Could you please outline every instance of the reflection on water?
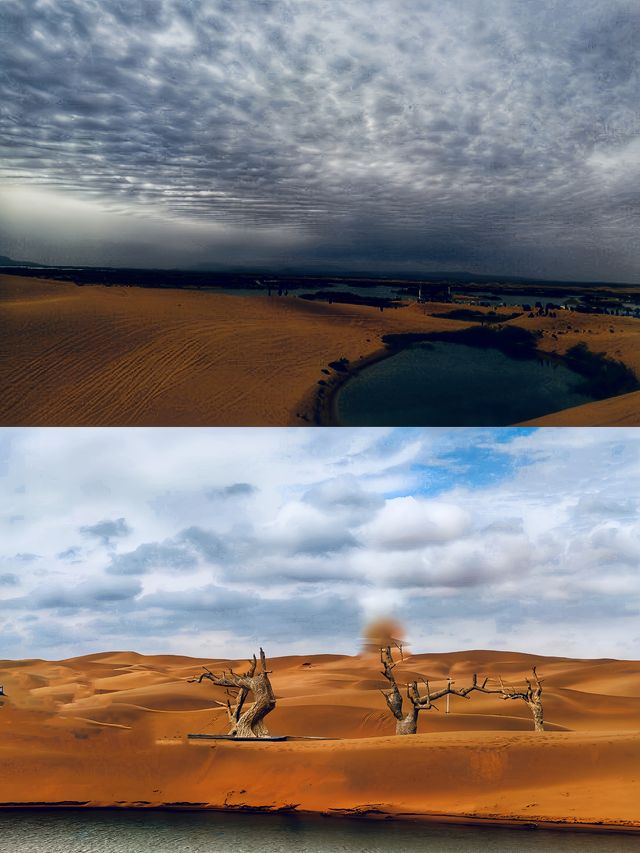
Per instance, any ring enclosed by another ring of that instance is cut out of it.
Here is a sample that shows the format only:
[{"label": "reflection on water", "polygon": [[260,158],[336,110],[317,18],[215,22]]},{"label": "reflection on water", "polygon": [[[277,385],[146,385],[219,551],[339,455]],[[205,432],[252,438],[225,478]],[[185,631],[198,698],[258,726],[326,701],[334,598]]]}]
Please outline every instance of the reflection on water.
[{"label": "reflection on water", "polygon": [[319,818],[298,816],[145,811],[49,810],[0,811],[0,833],[4,850],[20,853],[230,853],[251,853],[258,849],[266,853],[325,853],[329,851],[348,853],[386,853],[393,850],[410,850],[414,853],[497,853],[538,851],[568,853],[621,853],[638,849],[638,838],[628,835],[462,826]]},{"label": "reflection on water", "polygon": [[483,349],[462,344],[438,341],[414,346],[367,368],[346,383],[336,396],[336,420],[340,425],[353,426],[363,425],[462,426],[497,426],[513,424],[592,401],[592,397],[576,390],[582,378],[558,360],[534,359],[526,360],[514,359],[494,349]]}]

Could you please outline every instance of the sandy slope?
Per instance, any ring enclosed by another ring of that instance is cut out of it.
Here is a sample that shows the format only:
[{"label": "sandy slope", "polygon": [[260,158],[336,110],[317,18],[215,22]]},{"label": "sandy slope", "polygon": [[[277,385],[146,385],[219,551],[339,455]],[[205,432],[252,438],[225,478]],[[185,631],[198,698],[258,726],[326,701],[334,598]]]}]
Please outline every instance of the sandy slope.
[{"label": "sandy slope", "polygon": [[0,663],[0,680],[7,694],[0,712],[0,802],[144,805],[187,804],[219,808],[283,808],[336,813],[373,812],[549,822],[569,822],[640,827],[640,662],[538,658],[509,652],[469,651],[442,655],[419,655],[408,658],[401,670],[403,679],[427,674],[438,685],[448,673],[462,686],[474,671],[516,683],[535,661],[545,680],[545,714],[549,732],[534,734],[525,704],[480,694],[469,700],[453,697],[449,716],[441,699],[438,711],[422,713],[419,736],[397,738],[378,689],[384,686],[376,656],[323,656],[278,658],[269,662],[279,707],[268,719],[273,734],[324,736],[333,740],[262,743],[188,742],[188,732],[225,732],[226,718],[214,699],[224,699],[223,691],[208,684],[198,685],[185,681],[205,663],[220,670],[224,662],[165,656],[145,657],[132,653],[106,653],[56,662],[36,660]]},{"label": "sandy slope", "polygon": [[522,423],[521,425],[544,426],[571,426],[575,427],[588,426],[600,427],[613,426],[640,426],[640,392],[636,391],[631,393],[571,408]]},{"label": "sandy slope", "polygon": [[[298,416],[330,362],[345,355],[352,363],[380,349],[380,338],[384,333],[462,328],[470,324],[430,316],[423,307],[414,304],[395,310],[311,302],[294,297],[250,298],[203,292],[77,285],[0,274],[0,423],[6,425],[267,425],[304,424]],[[633,319],[561,314],[556,318],[521,318],[512,322],[543,331],[542,348],[561,352],[582,339],[594,350],[624,360],[640,374],[639,322]],[[575,423],[640,424],[637,396],[582,408]],[[544,418],[547,424],[565,423],[561,413]],[[428,311],[446,310],[452,306],[432,305]]]},{"label": "sandy slope", "polygon": [[424,318],[415,307],[382,312],[368,307],[314,303],[294,297],[248,298],[203,292],[96,286],[89,287],[0,275],[0,308],[2,312],[2,334],[0,338],[0,423],[7,425],[279,425],[304,422],[295,416],[298,405],[323,376],[321,370],[334,359],[344,356],[353,360],[380,347],[379,336],[389,331],[407,331],[424,322],[438,328],[451,322]]},{"label": "sandy slope", "polygon": [[[637,319],[602,315],[583,315],[558,312],[557,318],[518,319],[517,324],[526,328],[543,330],[543,338],[539,346],[543,350],[563,354],[578,341],[584,341],[592,351],[605,353],[610,358],[621,361],[633,369],[636,375],[640,377],[640,323]],[[632,393],[568,409],[525,422],[530,425],[549,426],[640,426],[640,390]]]}]

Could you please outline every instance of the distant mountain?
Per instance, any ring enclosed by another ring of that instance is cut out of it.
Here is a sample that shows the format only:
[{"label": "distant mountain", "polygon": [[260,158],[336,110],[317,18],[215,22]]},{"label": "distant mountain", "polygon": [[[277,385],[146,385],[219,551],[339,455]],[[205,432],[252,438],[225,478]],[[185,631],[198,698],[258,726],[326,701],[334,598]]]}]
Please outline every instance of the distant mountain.
[{"label": "distant mountain", "polygon": [[0,255],[0,267],[24,267],[47,268],[48,265],[38,263],[30,261],[21,261],[15,260],[7,256]]},{"label": "distant mountain", "polygon": [[408,271],[374,270],[362,269],[356,272],[337,268],[312,269],[295,266],[261,267],[205,263],[179,268],[183,271],[193,272],[263,276],[338,279],[355,281],[362,279],[370,281],[443,282],[454,284],[473,283],[477,284],[526,285],[530,284],[572,286],[605,287],[623,287],[634,286],[629,282],[620,282],[596,280],[591,281],[498,274],[474,273],[462,270]]},{"label": "distant mountain", "polygon": [[[388,284],[428,282],[462,286],[466,285],[493,286],[542,286],[594,288],[638,287],[638,283],[595,280],[591,281],[520,276],[492,273],[475,273],[463,270],[400,271],[363,269],[356,271],[328,267],[313,269],[295,265],[263,266],[211,263],[202,263],[174,268],[81,266],[71,265],[57,266],[17,260],[0,255],[0,269],[11,269],[21,275],[38,275],[35,270],[40,269],[48,271],[46,276],[85,283],[134,283],[141,286],[205,286],[208,279],[229,286],[231,279],[238,279],[236,286],[254,286],[256,279],[292,280],[324,283],[342,281],[365,286],[372,283]],[[163,281],[158,283],[159,273]]]}]

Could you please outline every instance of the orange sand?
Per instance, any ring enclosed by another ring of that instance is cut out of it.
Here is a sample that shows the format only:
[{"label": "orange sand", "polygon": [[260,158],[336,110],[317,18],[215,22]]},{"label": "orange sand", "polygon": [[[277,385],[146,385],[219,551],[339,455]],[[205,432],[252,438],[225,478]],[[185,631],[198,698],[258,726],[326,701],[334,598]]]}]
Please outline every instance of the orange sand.
[{"label": "orange sand", "polygon": [[[0,275],[0,422],[4,425],[282,425],[307,423],[297,413],[309,413],[309,402],[329,362],[344,356],[353,363],[381,349],[380,336],[387,333],[465,328],[469,323],[431,317],[428,312],[447,311],[452,306],[410,304],[398,310],[311,302],[294,297],[241,297],[205,292],[77,285],[16,276]],[[640,374],[640,323],[635,319],[562,313],[556,318],[519,318],[511,323],[544,331],[541,348],[561,352],[582,339],[593,349],[623,360]],[[575,409],[574,423],[640,424],[639,395]],[[564,412],[545,417],[545,424],[564,424]]]},{"label": "orange sand", "polygon": [[168,656],[143,656],[128,652],[99,654],[56,662],[33,660],[0,663],[0,680],[7,694],[0,712],[0,803],[199,807],[393,815],[598,826],[640,829],[640,662],[543,658],[508,652],[470,651],[447,654],[410,656],[399,670],[402,678],[427,674],[438,685],[450,673],[459,686],[467,682],[473,670],[515,683],[536,663],[544,681],[545,733],[534,733],[525,704],[476,693],[471,700],[453,697],[449,716],[441,699],[438,711],[421,713],[418,736],[398,737],[378,689],[385,686],[376,656],[334,656],[288,657],[269,660],[279,707],[267,718],[273,734],[324,736],[333,740],[268,743],[188,742],[187,732],[225,732],[227,715],[213,701],[225,698],[222,689],[186,682],[204,663],[219,671],[224,662]]}]

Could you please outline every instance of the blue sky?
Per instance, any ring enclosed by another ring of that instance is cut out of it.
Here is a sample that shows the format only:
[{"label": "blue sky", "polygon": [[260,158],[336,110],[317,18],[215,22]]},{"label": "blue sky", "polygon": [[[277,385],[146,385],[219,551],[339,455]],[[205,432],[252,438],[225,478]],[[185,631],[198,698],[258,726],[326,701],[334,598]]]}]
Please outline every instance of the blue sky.
[{"label": "blue sky", "polygon": [[637,229],[640,141],[637,46],[640,29],[638,0],[347,0],[64,0],[2,0],[1,52],[3,57],[0,164],[0,253],[36,262],[170,267],[199,264],[347,271],[469,270],[494,274],[637,281],[640,263]]},{"label": "blue sky", "polygon": [[109,649],[239,656],[261,643],[270,653],[355,652],[367,621],[384,615],[400,619],[415,650],[493,648],[581,656],[638,657],[640,590],[640,451],[637,429],[415,429],[7,429],[0,431],[0,592],[4,657],[57,657]]}]

